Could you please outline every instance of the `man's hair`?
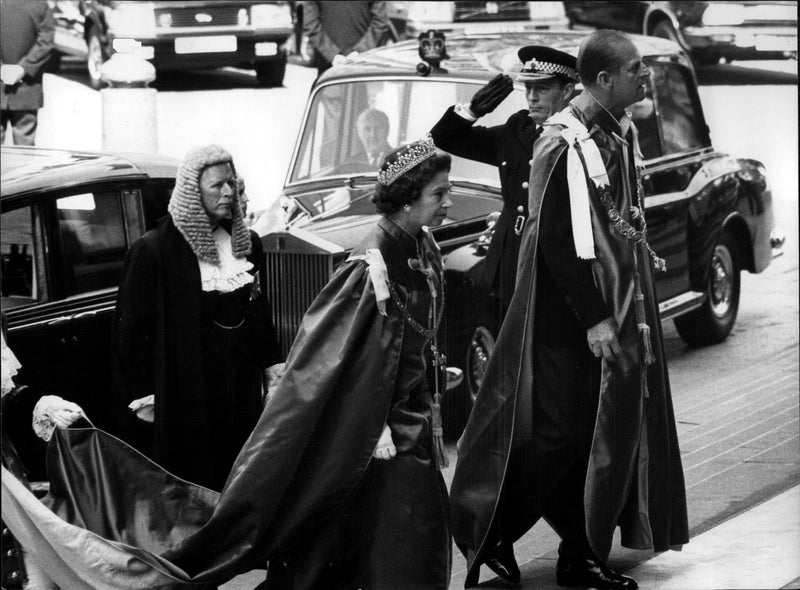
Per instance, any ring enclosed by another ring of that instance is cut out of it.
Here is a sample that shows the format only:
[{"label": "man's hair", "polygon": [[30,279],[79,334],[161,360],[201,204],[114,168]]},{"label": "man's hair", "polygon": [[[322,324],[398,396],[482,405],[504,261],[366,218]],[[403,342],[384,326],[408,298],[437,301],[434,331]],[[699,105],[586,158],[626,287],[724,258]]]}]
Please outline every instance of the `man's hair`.
[{"label": "man's hair", "polygon": [[364,122],[370,119],[380,123],[381,125],[387,129],[390,127],[390,121],[388,115],[384,111],[377,109],[367,109],[359,114],[357,118],[357,125],[360,125]]},{"label": "man's hair", "polygon": [[577,67],[581,82],[585,85],[590,85],[596,83],[597,76],[601,71],[616,72],[624,65],[623,57],[625,54],[623,49],[632,46],[632,41],[625,33],[614,30],[599,30],[592,33],[582,41],[577,58]]}]

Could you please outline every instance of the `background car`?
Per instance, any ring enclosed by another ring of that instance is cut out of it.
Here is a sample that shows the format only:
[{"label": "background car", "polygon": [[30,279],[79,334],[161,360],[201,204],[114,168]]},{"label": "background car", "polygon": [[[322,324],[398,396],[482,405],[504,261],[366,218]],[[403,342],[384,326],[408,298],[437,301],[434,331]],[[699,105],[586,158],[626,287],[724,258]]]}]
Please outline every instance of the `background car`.
[{"label": "background car", "polygon": [[797,1],[592,1],[564,1],[565,8],[570,24],[588,25],[599,28],[608,28],[665,38],[677,42],[698,64],[717,63],[720,59],[731,60],[797,58]]},{"label": "background car", "polygon": [[[111,322],[124,256],[129,246],[165,213],[178,165],[172,158],[141,155],[120,156],[3,146],[0,161],[2,182],[0,186],[2,275],[2,308],[8,320],[8,343],[23,365],[19,381],[40,394],[55,394],[81,405],[94,425],[107,428],[111,420],[109,351]],[[33,436],[29,419],[7,425],[22,452],[22,458],[36,480],[44,475],[40,448]]]},{"label": "background car", "polygon": [[[419,59],[417,42],[409,41],[367,52],[343,66],[331,69],[316,81],[311,91],[283,190],[289,221],[288,230],[264,236],[276,322],[286,347],[291,342],[304,312],[334,270],[377,220],[370,196],[376,181],[376,169],[358,156],[363,150],[356,132],[356,117],[366,109],[380,109],[390,118],[389,143],[396,146],[424,136],[450,104],[469,101],[475,92],[498,72],[518,72],[517,48],[531,44],[550,46],[575,55],[584,34],[575,32],[536,33],[451,36],[446,41],[450,59],[424,77],[416,74]],[[689,343],[708,344],[723,341],[733,327],[739,307],[740,271],[761,272],[769,263],[779,241],[771,241],[773,221],[771,193],[764,168],[759,162],[718,152],[712,147],[697,89],[693,67],[677,45],[665,40],[635,36],[635,43],[653,74],[646,98],[631,109],[641,133],[645,163],[643,175],[650,245],[667,262],[667,271],[656,278],[662,319],[673,319],[681,336]],[[445,396],[445,421],[451,433],[458,433],[482,378],[500,324],[499,303],[474,280],[492,236],[491,224],[502,206],[497,168],[455,157],[451,172],[453,205],[444,224],[433,231],[447,259],[447,302],[442,338],[449,365],[463,372],[463,385]],[[517,82],[515,92],[479,124],[488,126],[504,123],[510,114],[525,108],[524,87]]]},{"label": "background car", "polygon": [[285,44],[292,31],[291,9],[288,2],[263,2],[255,0],[196,0],[176,2],[165,1],[105,0],[50,0],[56,25],[54,42],[57,54],[50,67],[56,70],[61,54],[86,60],[90,84],[95,88],[102,87],[101,66],[114,52],[124,50],[115,40],[133,39],[142,45],[130,51],[152,62],[157,71],[201,69],[235,66],[255,69],[259,83],[265,86],[281,86],[284,77],[286,62]]},{"label": "background car", "polygon": [[411,37],[434,28],[448,34],[459,34],[521,32],[549,29],[564,29],[568,23],[562,2],[548,1],[534,1],[528,2],[510,1],[482,2],[457,0],[436,2],[416,1],[407,1],[408,25]]}]

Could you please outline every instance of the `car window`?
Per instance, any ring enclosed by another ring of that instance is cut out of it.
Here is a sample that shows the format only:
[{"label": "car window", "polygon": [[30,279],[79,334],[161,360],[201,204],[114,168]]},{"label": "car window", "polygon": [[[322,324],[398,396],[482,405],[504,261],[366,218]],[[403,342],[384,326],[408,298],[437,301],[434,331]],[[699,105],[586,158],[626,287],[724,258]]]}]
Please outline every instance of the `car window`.
[{"label": "car window", "polygon": [[688,69],[678,64],[659,62],[651,65],[651,80],[654,91],[663,155],[670,155],[704,147],[707,143],[704,123],[700,114],[693,82]]},{"label": "car window", "polygon": [[[378,166],[372,154],[382,155],[394,148],[425,136],[449,106],[461,102],[468,102],[482,83],[428,80],[420,78],[411,80],[376,80],[332,84],[321,88],[313,98],[301,137],[297,159],[292,169],[289,182],[316,180],[331,176],[376,174]],[[450,177],[499,187],[499,180],[497,168],[454,156]],[[490,126],[504,123],[511,114],[526,107],[523,89],[519,88],[491,114],[481,119],[480,125]]]},{"label": "car window", "polygon": [[0,232],[0,249],[2,253],[2,304],[4,308],[27,304],[42,298],[43,294],[40,284],[40,253],[34,238],[35,217],[32,207],[24,207],[2,213],[2,232]]},{"label": "car window", "polygon": [[656,158],[662,156],[661,140],[652,92],[652,85],[649,81],[647,85],[646,95],[644,99],[630,106],[629,110],[638,132],[639,145],[645,160]]},{"label": "car window", "polygon": [[65,294],[69,296],[117,286],[121,272],[126,246],[126,232],[119,191],[87,193],[61,198],[56,203],[59,235],[61,244],[62,266],[64,274]]}]

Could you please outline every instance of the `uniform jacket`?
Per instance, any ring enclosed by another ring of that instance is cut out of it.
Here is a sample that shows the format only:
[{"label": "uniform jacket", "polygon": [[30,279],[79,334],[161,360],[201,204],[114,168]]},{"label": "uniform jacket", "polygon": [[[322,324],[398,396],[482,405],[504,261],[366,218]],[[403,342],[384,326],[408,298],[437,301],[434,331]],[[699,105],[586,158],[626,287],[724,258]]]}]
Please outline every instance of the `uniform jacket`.
[{"label": "uniform jacket", "polygon": [[502,195],[504,206],[494,229],[494,234],[479,277],[482,283],[488,286],[508,306],[515,286],[517,258],[521,241],[522,225],[528,217],[528,190],[531,156],[533,145],[540,132],[527,110],[521,110],[510,117],[505,124],[492,127],[477,126],[454,112],[454,107],[450,107],[431,130],[431,134],[438,147],[454,155],[482,162],[499,168]]},{"label": "uniform jacket", "polygon": [[0,81],[0,109],[5,110],[37,110],[43,106],[42,78],[45,66],[51,54],[53,46],[54,24],[52,13],[44,0],[3,0],[0,16],[0,63],[5,64],[17,64],[23,67],[25,74],[20,83],[9,87]]},{"label": "uniform jacket", "polygon": [[[624,352],[624,362],[603,363],[599,405],[584,493],[587,537],[594,552],[602,559],[608,558],[615,526],[621,526],[623,546],[663,551],[688,541],[685,490],[650,259],[641,244],[634,246],[615,232],[590,182],[590,211],[597,258],[591,263],[595,281],[619,328],[617,335]],[[531,436],[529,397],[533,386],[533,344],[537,336],[536,316],[537,250],[540,230],[539,216],[548,183],[567,146],[557,128],[548,127],[536,143],[531,177],[530,216],[523,236],[516,292],[500,333],[470,419],[459,444],[459,456],[451,491],[454,537],[472,569],[480,563],[484,543],[498,505],[512,445]],[[621,189],[621,151],[609,134],[619,130],[619,124],[596,103],[582,112],[574,99],[570,108],[591,132],[607,168],[617,209],[627,214],[632,198]],[[639,270],[655,362],[644,371],[633,305],[634,271]],[[520,537],[542,514],[529,514],[519,505],[518,528],[510,541]]]}]

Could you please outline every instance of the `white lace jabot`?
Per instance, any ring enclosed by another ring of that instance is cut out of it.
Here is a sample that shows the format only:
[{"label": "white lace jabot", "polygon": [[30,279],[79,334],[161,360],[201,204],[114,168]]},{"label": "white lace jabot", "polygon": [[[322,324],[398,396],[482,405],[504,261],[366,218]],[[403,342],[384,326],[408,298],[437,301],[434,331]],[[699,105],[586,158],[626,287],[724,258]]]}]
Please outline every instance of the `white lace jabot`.
[{"label": "white lace jabot", "polygon": [[230,234],[222,228],[218,228],[213,234],[220,261],[218,265],[198,259],[201,276],[202,291],[206,292],[215,291],[227,293],[252,283],[254,278],[249,272],[254,265],[245,258],[236,258],[233,254]]}]

